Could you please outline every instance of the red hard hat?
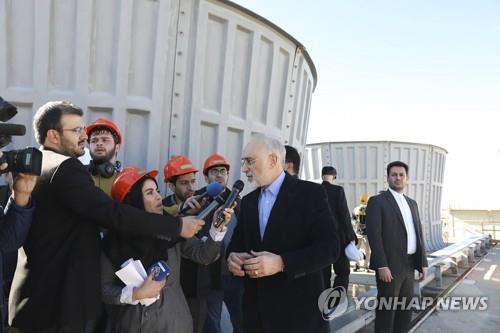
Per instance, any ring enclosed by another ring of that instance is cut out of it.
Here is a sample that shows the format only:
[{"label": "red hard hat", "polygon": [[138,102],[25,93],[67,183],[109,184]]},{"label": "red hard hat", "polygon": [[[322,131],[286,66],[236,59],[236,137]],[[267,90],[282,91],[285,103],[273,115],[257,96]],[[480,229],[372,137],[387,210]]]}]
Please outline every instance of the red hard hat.
[{"label": "red hard hat", "polygon": [[174,177],[198,171],[194,166],[192,162],[187,158],[183,156],[173,156],[167,163],[164,168],[164,178],[166,182],[171,182],[173,177]]},{"label": "red hard hat", "polygon": [[208,174],[208,170],[213,167],[218,166],[225,166],[229,172],[230,166],[229,162],[221,155],[219,154],[214,154],[212,155],[211,155],[205,160],[203,169],[203,173],[206,177]]},{"label": "red hard hat", "polygon": [[121,134],[119,129],[117,125],[112,121],[108,120],[104,118],[98,118],[92,123],[87,126],[86,129],[87,136],[90,138],[90,136],[93,130],[100,128],[104,128],[114,133],[116,133],[115,134],[117,138],[118,144],[121,144],[122,140]]},{"label": "red hard hat", "polygon": [[119,174],[114,182],[111,191],[111,197],[121,203],[125,198],[130,191],[134,184],[146,176],[154,178],[159,174],[158,170],[154,170],[148,171],[143,170],[138,167],[133,166],[124,168]]}]

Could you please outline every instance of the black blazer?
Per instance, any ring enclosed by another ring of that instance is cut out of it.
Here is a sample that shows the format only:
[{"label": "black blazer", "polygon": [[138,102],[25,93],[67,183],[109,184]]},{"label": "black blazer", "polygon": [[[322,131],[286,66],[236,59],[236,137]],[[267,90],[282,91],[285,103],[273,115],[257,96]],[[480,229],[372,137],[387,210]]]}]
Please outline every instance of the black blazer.
[{"label": "black blazer", "polygon": [[[210,289],[220,290],[222,287],[221,275],[223,271],[227,273],[227,264],[226,260],[224,242],[221,243],[221,251],[219,259],[208,265],[200,264],[187,258],[182,258],[180,269],[180,280],[183,291],[187,298],[206,297]],[[204,237],[210,237],[209,232],[215,210],[205,218],[205,224],[201,230],[195,235],[200,239]],[[238,196],[236,200],[237,204],[233,217],[230,223],[235,223],[239,214],[241,200]],[[223,193],[220,194],[226,201],[232,190],[226,187]],[[204,187],[194,193],[198,195],[206,191],[206,187]]]},{"label": "black blazer", "polygon": [[99,226],[143,235],[161,235],[168,239],[173,239],[179,236],[182,221],[173,217],[147,213],[130,206],[122,205],[108,197],[102,190],[96,187],[87,169],[78,159],[69,157],[47,150],[42,150],[43,156],[42,173],[32,194],[36,205],[32,226],[23,247],[19,251],[18,264],[12,286],[9,304],[9,321],[13,327],[28,330],[39,330],[80,323],[98,317],[101,308],[100,265],[100,245]]},{"label": "black blazer", "polygon": [[324,190],[320,185],[286,176],[270,215],[264,236],[261,241],[259,227],[258,200],[261,188],[256,189],[242,199],[240,215],[227,253],[235,252],[266,251],[282,256],[285,267],[284,272],[267,277],[256,279],[245,277],[245,291],[243,299],[244,326],[246,332],[253,332],[260,324],[266,332],[328,332],[329,327],[328,322],[322,319],[318,306],[318,298],[324,286],[321,268],[335,261],[340,251],[334,221],[330,212]]},{"label": "black blazer", "polygon": [[[389,267],[393,276],[402,272],[407,261],[407,235],[402,214],[396,201],[392,193],[388,190],[380,194],[372,197],[368,202],[366,213],[366,218],[367,234],[371,252],[370,268],[374,270],[383,267]],[[417,203],[412,199],[405,195],[411,211],[417,240],[416,255],[416,269],[422,272],[422,267],[427,267],[426,253],[422,235],[422,228]]]},{"label": "black blazer", "polygon": [[328,197],[328,201],[333,214],[335,219],[337,223],[337,227],[339,234],[340,243],[342,246],[342,250],[353,240],[357,242],[357,237],[353,229],[351,221],[351,215],[348,207],[344,189],[342,186],[332,184],[323,180],[322,185],[325,189]]}]

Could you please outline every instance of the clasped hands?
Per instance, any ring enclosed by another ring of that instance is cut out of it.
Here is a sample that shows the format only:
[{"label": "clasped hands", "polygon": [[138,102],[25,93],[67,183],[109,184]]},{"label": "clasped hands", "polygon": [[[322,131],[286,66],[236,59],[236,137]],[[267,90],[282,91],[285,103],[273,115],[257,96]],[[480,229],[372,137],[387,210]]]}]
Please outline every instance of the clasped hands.
[{"label": "clasped hands", "polygon": [[252,250],[249,252],[232,252],[228,258],[228,266],[229,270],[233,275],[241,277],[245,276],[245,275],[251,278],[261,278],[266,276],[270,276],[283,271],[284,269],[284,264],[281,256],[267,251],[256,252]]}]

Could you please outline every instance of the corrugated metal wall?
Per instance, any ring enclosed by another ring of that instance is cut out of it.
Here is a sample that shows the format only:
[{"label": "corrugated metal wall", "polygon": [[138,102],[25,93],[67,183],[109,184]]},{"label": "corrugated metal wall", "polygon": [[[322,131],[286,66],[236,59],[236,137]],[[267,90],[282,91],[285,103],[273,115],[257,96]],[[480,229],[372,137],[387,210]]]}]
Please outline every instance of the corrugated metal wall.
[{"label": "corrugated metal wall", "polygon": [[321,178],[321,168],[326,165],[333,165],[338,170],[337,183],[344,187],[349,206],[351,210],[359,204],[358,198],[364,192],[371,196],[387,188],[386,167],[389,162],[396,160],[401,160],[409,165],[408,184],[405,193],[416,200],[418,204],[423,225],[423,230],[427,245],[430,250],[441,248],[444,244],[442,238],[442,230],[440,218],[440,210],[445,162],[447,151],[437,146],[414,143],[379,141],[373,142],[333,142],[307,145],[302,173],[303,178],[319,182]]},{"label": "corrugated metal wall", "polygon": [[[205,157],[216,151],[227,156],[234,166],[230,182],[240,177],[240,161],[242,146],[257,132],[275,136],[303,151],[305,145],[312,93],[316,82],[314,66],[307,54],[296,40],[266,20],[228,1],[180,0],[111,0],[104,1],[50,0],[0,0],[0,95],[17,106],[20,112],[11,122],[24,124],[30,127],[32,117],[37,108],[49,100],[70,100],[84,109],[89,122],[101,116],[115,120],[124,134],[124,144],[118,158],[125,164],[161,169],[171,155],[186,154],[200,169]],[[14,148],[35,144],[31,127],[25,137],[15,139]]]}]

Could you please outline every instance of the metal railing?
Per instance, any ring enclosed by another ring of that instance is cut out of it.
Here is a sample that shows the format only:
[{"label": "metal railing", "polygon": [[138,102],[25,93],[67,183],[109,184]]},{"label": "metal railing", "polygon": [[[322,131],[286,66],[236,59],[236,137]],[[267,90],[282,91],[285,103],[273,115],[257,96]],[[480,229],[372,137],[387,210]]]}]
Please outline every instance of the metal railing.
[{"label": "metal railing", "polygon": [[[456,276],[458,276],[458,267],[467,267],[475,262],[475,257],[479,257],[485,254],[487,248],[491,246],[492,241],[492,237],[488,235],[475,235],[431,253],[427,255],[428,263],[427,275],[424,280],[415,283],[415,295],[421,296],[422,288],[435,280],[438,288],[442,286],[443,273],[449,271]],[[371,323],[375,318],[375,313],[362,308],[358,310],[355,305],[351,304],[343,315],[333,320],[331,327],[334,332],[347,333],[351,333]],[[372,286],[376,286],[375,273],[367,273],[363,274],[355,273],[351,283],[362,284]],[[365,292],[357,296],[362,297],[376,296],[376,288],[372,288]]]}]

